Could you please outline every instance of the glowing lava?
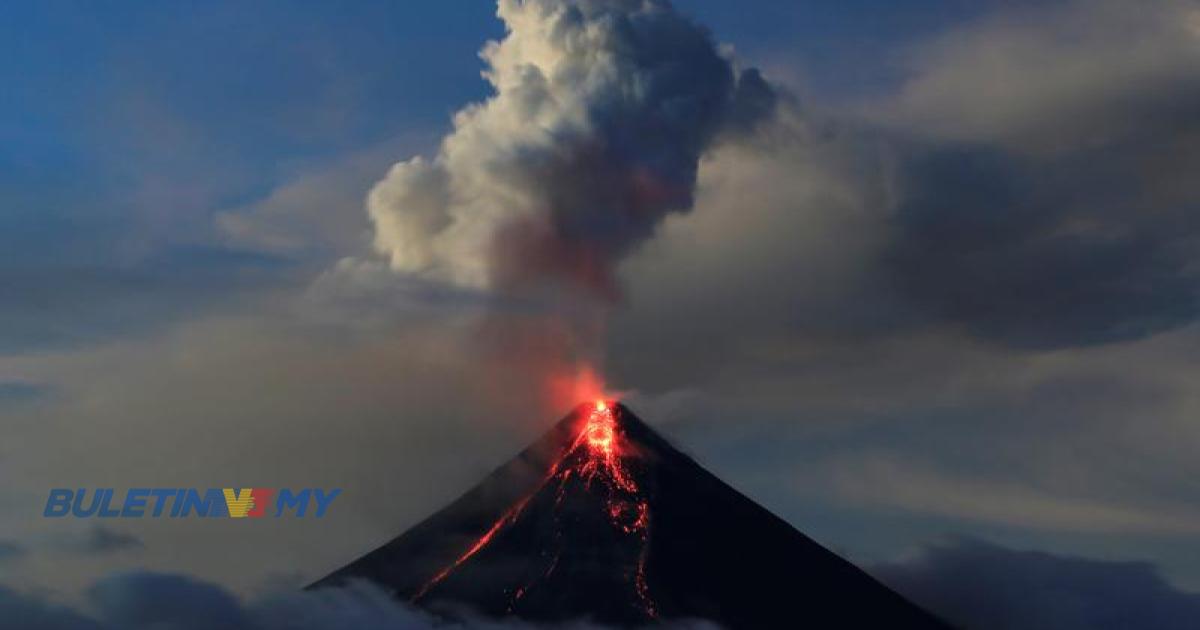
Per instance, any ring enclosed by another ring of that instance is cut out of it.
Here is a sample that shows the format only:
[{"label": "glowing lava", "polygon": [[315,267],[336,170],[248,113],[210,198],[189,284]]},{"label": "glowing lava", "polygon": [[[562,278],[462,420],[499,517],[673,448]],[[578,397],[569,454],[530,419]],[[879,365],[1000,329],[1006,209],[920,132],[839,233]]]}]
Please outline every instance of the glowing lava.
[{"label": "glowing lava", "polygon": [[598,401],[595,405],[594,411],[590,414],[584,433],[589,446],[592,450],[605,455],[610,454],[614,445],[616,427],[615,420],[605,401]]},{"label": "glowing lava", "polygon": [[561,546],[566,538],[562,533],[560,513],[568,482],[573,479],[581,481],[586,489],[602,498],[606,519],[621,536],[633,537],[638,549],[636,564],[626,576],[642,610],[650,619],[657,616],[656,607],[650,595],[645,570],[647,557],[651,513],[645,495],[626,466],[626,460],[636,455],[623,443],[617,408],[605,400],[596,400],[585,413],[586,417],[576,437],[551,465],[546,475],[534,490],[510,508],[456,560],[433,576],[413,597],[413,601],[420,600],[464,563],[487,547],[500,532],[517,521],[535,496],[554,483],[554,519],[559,528],[551,539],[560,546],[554,553],[548,567],[531,581],[514,589],[509,607],[510,612],[539,580],[547,578],[554,572],[563,553]]}]

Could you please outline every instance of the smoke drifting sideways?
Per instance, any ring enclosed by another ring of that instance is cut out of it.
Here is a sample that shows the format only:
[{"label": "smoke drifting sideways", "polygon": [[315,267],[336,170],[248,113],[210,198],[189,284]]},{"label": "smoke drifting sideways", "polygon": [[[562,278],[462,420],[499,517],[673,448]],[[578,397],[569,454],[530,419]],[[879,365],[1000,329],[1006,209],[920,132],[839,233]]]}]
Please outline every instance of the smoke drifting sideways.
[{"label": "smoke drifting sideways", "polygon": [[374,247],[399,274],[481,291],[514,308],[495,308],[481,335],[488,340],[505,339],[497,350],[508,357],[523,353],[536,362],[559,363],[565,354],[594,361],[602,341],[605,315],[622,294],[614,274],[621,259],[650,237],[665,216],[691,208],[700,158],[720,137],[744,131],[774,108],[775,94],[755,69],[740,71],[718,49],[707,31],[676,11],[667,0],[499,0],[498,15],[508,30],[502,41],[488,43],[480,54],[486,66],[483,76],[496,90],[490,99],[464,107],[454,116],[454,127],[432,159],[417,157],[396,164],[368,195],[367,208],[374,227]]}]

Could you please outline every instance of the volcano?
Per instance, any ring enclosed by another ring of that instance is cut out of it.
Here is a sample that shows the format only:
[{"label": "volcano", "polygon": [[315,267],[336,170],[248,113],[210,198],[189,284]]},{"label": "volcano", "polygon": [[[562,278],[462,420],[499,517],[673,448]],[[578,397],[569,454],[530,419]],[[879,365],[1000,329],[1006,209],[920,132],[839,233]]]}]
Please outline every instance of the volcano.
[{"label": "volcano", "polygon": [[537,441],[454,502],[397,537],[311,585],[310,589],[341,585],[355,579],[368,580],[421,607],[453,617],[465,609],[490,617],[552,622],[585,619],[617,626],[639,626],[677,619],[705,619],[731,629],[797,627],[835,628],[868,627],[943,629],[949,626],[907,601],[720,480],[670,444],[623,405],[600,401],[581,405]]}]

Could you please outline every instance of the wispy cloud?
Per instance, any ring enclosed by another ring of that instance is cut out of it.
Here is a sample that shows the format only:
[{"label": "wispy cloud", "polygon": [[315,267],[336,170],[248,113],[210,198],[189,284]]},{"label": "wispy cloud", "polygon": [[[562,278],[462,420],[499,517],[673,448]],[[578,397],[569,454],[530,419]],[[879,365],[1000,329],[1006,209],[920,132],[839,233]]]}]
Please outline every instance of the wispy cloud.
[{"label": "wispy cloud", "polygon": [[841,499],[858,506],[879,509],[892,509],[998,525],[1045,530],[1104,533],[1194,535],[1200,532],[1200,511],[1179,506],[1151,507],[1124,504],[1115,500],[1056,492],[1018,481],[1000,479],[993,475],[972,475],[961,470],[947,471],[920,464],[895,455],[860,455],[837,463],[830,472],[832,483]]},{"label": "wispy cloud", "polygon": [[83,554],[106,554],[116,552],[132,550],[139,550],[145,548],[145,543],[137,536],[102,525],[97,524],[89,528],[85,533],[65,540],[62,545],[63,549]]},{"label": "wispy cloud", "polygon": [[28,549],[23,545],[15,541],[11,540],[0,539],[0,563],[8,562],[19,558],[28,553]]}]

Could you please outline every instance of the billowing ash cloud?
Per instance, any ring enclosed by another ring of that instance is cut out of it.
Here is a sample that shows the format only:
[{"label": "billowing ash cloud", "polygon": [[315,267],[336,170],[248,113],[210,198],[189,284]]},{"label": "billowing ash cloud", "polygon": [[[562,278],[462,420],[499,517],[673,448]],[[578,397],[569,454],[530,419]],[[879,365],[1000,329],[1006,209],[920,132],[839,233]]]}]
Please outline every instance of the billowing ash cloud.
[{"label": "billowing ash cloud", "polygon": [[375,245],[395,270],[474,287],[506,291],[549,285],[580,287],[606,297],[616,294],[612,272],[617,261],[650,236],[666,214],[690,209],[700,156],[723,129],[743,129],[773,104],[773,92],[753,69],[737,78],[730,61],[720,55],[708,32],[676,12],[667,0],[500,0],[498,14],[509,31],[502,41],[489,43],[481,53],[495,95],[484,103],[470,105],[456,114],[453,130],[432,160],[417,157],[398,164],[372,189],[367,206],[375,227]]}]

